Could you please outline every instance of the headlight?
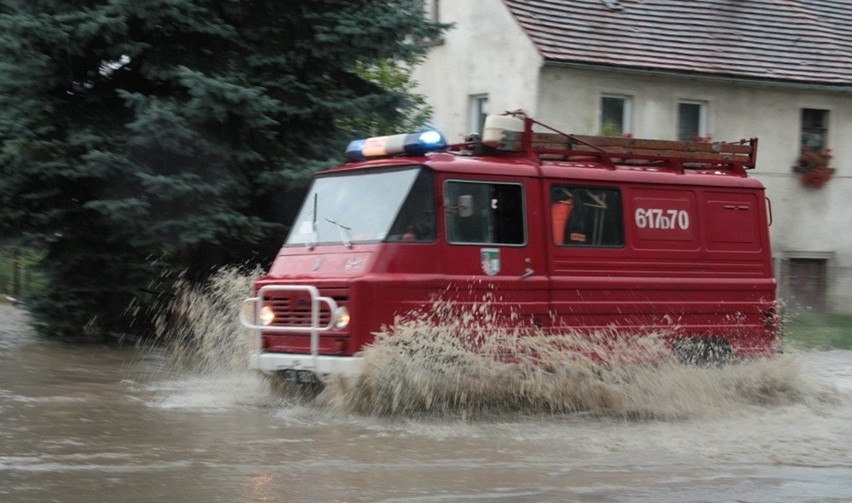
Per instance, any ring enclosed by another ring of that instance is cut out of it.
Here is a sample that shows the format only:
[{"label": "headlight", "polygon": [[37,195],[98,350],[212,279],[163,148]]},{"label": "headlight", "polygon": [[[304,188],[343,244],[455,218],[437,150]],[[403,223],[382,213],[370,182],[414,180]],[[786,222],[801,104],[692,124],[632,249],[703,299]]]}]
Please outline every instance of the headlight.
[{"label": "headlight", "polygon": [[338,329],[342,329],[349,325],[350,320],[350,316],[348,311],[346,307],[340,306],[342,307],[338,307],[334,314],[334,327]]},{"label": "headlight", "polygon": [[261,309],[260,314],[260,320],[261,324],[266,326],[271,324],[274,319],[275,315],[272,307],[268,305],[264,305]]}]

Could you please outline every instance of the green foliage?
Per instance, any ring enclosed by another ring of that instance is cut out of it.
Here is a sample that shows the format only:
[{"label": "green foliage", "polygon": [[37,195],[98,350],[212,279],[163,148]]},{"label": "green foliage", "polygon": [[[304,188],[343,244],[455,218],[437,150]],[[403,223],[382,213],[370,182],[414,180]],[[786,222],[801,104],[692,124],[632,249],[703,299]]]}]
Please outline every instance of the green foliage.
[{"label": "green foliage", "polygon": [[795,346],[807,348],[819,348],[852,349],[852,315],[815,313],[804,311],[788,314],[785,320],[783,333],[786,339]]},{"label": "green foliage", "polygon": [[45,287],[44,280],[39,273],[36,266],[44,254],[40,250],[23,245],[18,241],[0,243],[0,303],[7,296],[18,300],[22,300],[41,291]]},{"label": "green foliage", "polygon": [[366,124],[400,124],[423,101],[411,96],[407,65],[417,60],[443,28],[424,22],[420,0],[333,0],[291,3],[219,0],[0,0],[0,204],[0,235],[19,236],[46,252],[41,267],[51,288],[34,303],[46,331],[76,335],[84,325],[94,334],[125,328],[129,320],[123,310],[133,300],[145,306],[160,296],[159,286],[184,270],[188,279],[200,280],[222,264],[268,259],[281,243],[299,188],[312,173],[338,159],[350,131]]},{"label": "green foliage", "polygon": [[599,132],[598,133],[599,136],[612,137],[621,137],[623,134],[620,125],[612,122],[607,122],[602,124]]},{"label": "green foliage", "polygon": [[431,108],[425,103],[425,97],[414,92],[415,84],[411,79],[411,74],[418,61],[414,60],[403,62],[387,59],[371,65],[358,62],[357,72],[365,79],[376,84],[387,91],[398,95],[399,101],[396,106],[403,117],[402,121],[382,114],[380,110],[357,116],[344,116],[338,120],[338,124],[343,130],[351,132],[353,137],[389,135],[400,132],[411,131],[418,131],[426,125],[431,113]]}]

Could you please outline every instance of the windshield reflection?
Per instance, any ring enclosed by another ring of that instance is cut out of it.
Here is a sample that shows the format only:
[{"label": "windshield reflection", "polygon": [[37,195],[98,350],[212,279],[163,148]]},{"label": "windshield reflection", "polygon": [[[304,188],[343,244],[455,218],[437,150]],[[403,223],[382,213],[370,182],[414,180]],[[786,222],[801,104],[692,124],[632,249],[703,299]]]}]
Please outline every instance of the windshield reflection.
[{"label": "windshield reflection", "polygon": [[434,241],[435,237],[435,209],[432,173],[419,165],[390,170],[373,170],[318,177],[314,180],[285,244],[310,246],[326,244],[343,244],[347,246],[358,243],[389,241],[412,242]]}]

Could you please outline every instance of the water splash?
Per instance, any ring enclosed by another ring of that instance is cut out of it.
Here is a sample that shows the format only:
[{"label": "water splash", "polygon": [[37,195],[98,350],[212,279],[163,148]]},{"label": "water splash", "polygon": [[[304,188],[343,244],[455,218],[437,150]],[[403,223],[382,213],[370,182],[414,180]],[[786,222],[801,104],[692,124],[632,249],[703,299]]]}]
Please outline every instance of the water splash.
[{"label": "water splash", "polygon": [[673,358],[664,333],[626,334],[611,329],[592,334],[546,334],[523,326],[501,327],[486,304],[464,312],[451,304],[437,301],[429,312],[417,313],[399,321],[378,335],[375,343],[363,352],[367,371],[355,380],[334,379],[319,398],[322,404],[341,411],[384,416],[500,416],[508,414],[579,414],[665,420],[718,416],[745,405],[775,405],[799,401],[815,392],[802,376],[794,357],[784,356],[717,366],[699,366],[682,363]]},{"label": "water splash", "polygon": [[206,284],[194,286],[183,280],[179,280],[174,287],[174,302],[157,318],[157,341],[168,348],[174,365],[179,368],[209,373],[246,370],[254,344],[250,332],[239,323],[238,310],[243,300],[251,295],[252,280],[260,275],[260,270],[247,271],[234,267],[225,267],[216,272]]},{"label": "water splash", "polygon": [[[376,335],[375,342],[362,351],[366,371],[357,378],[331,378],[323,389],[312,389],[269,378],[269,388],[281,404],[307,405],[342,414],[400,417],[499,417],[538,414],[580,414],[625,418],[674,420],[723,416],[748,406],[775,406],[812,400],[827,401],[837,394],[803,375],[795,356],[785,355],[718,366],[684,365],[671,356],[665,333],[625,334],[612,329],[585,336],[576,333],[546,334],[496,313],[489,297],[481,302],[467,306],[437,299],[430,307],[402,317]],[[173,307],[178,323],[169,327],[171,352],[177,365],[203,373],[245,373],[253,346],[249,332],[237,320],[239,304],[250,292],[251,279],[260,273],[224,268],[201,288],[178,287],[180,302]]]}]

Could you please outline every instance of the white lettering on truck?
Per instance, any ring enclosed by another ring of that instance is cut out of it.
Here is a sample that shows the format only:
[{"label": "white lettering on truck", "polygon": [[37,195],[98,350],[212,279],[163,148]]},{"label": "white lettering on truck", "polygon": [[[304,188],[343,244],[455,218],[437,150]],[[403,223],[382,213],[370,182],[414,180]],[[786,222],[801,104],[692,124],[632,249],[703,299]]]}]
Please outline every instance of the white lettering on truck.
[{"label": "white lettering on truck", "polygon": [[684,210],[655,208],[637,208],[634,215],[636,226],[641,229],[673,229],[688,230],[690,226],[690,220],[689,213]]}]

